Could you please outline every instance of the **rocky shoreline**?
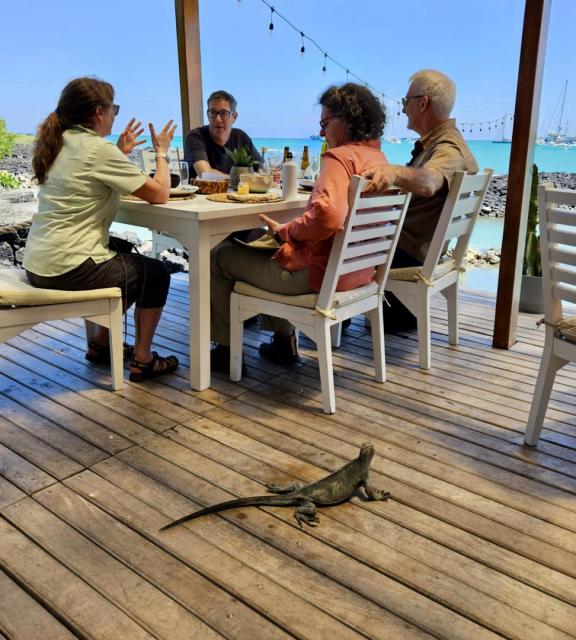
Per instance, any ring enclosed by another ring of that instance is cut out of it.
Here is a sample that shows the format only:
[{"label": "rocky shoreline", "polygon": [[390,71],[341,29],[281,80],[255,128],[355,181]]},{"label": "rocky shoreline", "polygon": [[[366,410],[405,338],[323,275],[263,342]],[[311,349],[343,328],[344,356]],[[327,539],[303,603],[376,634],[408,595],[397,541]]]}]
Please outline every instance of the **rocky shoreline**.
[{"label": "rocky shoreline", "polygon": [[[36,208],[36,198],[37,188],[32,178],[31,165],[32,145],[15,145],[11,156],[0,160],[0,171],[7,171],[16,176],[23,186],[19,189],[11,190],[0,188],[0,266],[19,266],[27,233],[27,228],[18,228],[3,232],[6,227],[13,227],[20,223],[30,220]],[[507,175],[493,177],[479,216],[493,218],[504,218],[507,187]],[[471,265],[482,266],[498,265],[500,258],[500,248],[485,248],[479,249],[470,248],[466,259]],[[539,173],[540,181],[549,181],[561,188],[576,189],[576,173],[562,173]],[[187,256],[185,252],[174,249],[163,252],[161,257],[169,263],[172,271],[187,271]],[[149,243],[143,244],[135,234],[122,234],[139,247],[141,252],[146,253],[150,251]],[[138,164],[140,153],[138,149],[131,156],[132,160]]]}]

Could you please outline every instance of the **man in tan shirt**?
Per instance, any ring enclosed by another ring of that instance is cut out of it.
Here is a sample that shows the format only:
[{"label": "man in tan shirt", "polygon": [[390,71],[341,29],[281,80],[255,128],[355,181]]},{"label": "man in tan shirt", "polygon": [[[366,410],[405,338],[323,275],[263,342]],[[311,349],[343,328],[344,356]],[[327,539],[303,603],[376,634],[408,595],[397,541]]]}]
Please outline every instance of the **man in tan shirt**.
[{"label": "man in tan shirt", "polygon": [[[394,185],[413,193],[391,267],[402,267],[422,265],[438,221],[455,172],[463,170],[469,173],[477,173],[478,165],[460,132],[455,125],[455,120],[449,117],[455,101],[455,83],[445,75],[435,70],[421,70],[410,77],[411,82],[406,97],[402,99],[403,109],[408,119],[407,127],[422,136],[415,143],[410,162],[406,165],[379,165],[366,170],[363,175],[371,180],[367,192],[382,192]],[[391,295],[386,294],[391,306],[385,308],[385,325],[388,331],[415,328],[416,318]]]}]

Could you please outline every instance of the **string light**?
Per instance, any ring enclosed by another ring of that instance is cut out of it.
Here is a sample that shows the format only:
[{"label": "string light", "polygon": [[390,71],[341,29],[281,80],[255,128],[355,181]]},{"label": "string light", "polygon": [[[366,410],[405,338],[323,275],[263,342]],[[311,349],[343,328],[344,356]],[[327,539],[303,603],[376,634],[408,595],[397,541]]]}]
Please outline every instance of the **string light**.
[{"label": "string light", "polygon": [[356,79],[358,83],[364,85],[375,93],[382,95],[383,99],[399,107],[402,101],[388,97],[385,93],[377,89],[361,78],[344,65],[328,54],[317,42],[307,35],[299,28],[292,23],[284,16],[276,10],[274,6],[267,0],[260,1],[270,9],[270,15],[269,32],[271,36],[274,29],[274,16],[280,19],[301,36],[300,57],[304,55],[306,49],[304,40],[306,40],[318,50],[324,57],[322,69],[322,73],[326,75],[327,69],[327,61],[329,60],[335,65],[339,67],[346,72],[346,79],[348,82],[352,78]]},{"label": "string light", "polygon": [[[300,56],[303,57],[305,52],[305,46],[304,39],[308,40],[324,57],[322,69],[322,74],[326,76],[327,70],[327,61],[329,60],[335,65],[339,67],[346,72],[346,81],[348,82],[353,78],[373,92],[381,95],[383,100],[391,103],[397,110],[397,115],[400,116],[403,109],[401,99],[395,99],[388,96],[383,92],[374,87],[331,56],[314,40],[308,36],[299,28],[290,22],[287,18],[277,11],[273,5],[267,0],[260,1],[270,9],[270,15],[269,32],[272,36],[274,29],[274,14],[291,28],[299,34],[301,38]],[[490,130],[497,127],[498,122],[503,125],[505,118],[481,122],[462,122],[458,124],[463,131],[467,129],[472,133],[474,127],[478,127],[481,132],[484,125]],[[509,119],[514,119],[512,114]],[[242,1],[238,0],[238,6]]]},{"label": "string light", "polygon": [[508,119],[511,121],[514,119],[514,113],[500,118],[486,121],[478,122],[458,122],[459,127],[463,130],[468,130],[469,133],[473,133],[476,128],[481,133],[486,127],[490,132],[493,128],[495,130],[499,127],[504,127],[505,123]]}]

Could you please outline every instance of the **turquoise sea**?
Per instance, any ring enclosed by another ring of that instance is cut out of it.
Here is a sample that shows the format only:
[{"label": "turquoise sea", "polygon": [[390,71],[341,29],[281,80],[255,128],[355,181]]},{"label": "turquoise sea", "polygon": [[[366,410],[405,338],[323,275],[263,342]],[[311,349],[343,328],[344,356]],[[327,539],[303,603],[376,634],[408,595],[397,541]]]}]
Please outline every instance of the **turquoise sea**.
[{"label": "turquoise sea", "polygon": [[[559,172],[576,173],[576,147],[564,148],[536,144],[535,160],[540,172]],[[511,144],[507,143],[494,143],[490,141],[467,141],[481,168],[493,168],[496,174],[507,174],[508,170]],[[501,219],[479,219],[471,239],[470,246],[479,249],[500,248],[504,223]],[[308,145],[311,157],[319,156],[322,141],[302,138],[254,138],[254,142],[257,148],[265,147],[281,151],[287,146],[297,155],[302,152],[304,145]],[[494,267],[484,267],[482,268],[470,268],[464,276],[464,286],[473,289],[495,292],[497,285],[498,269]],[[382,141],[382,149],[390,162],[396,164],[404,164],[410,160],[413,141],[403,140],[397,143]],[[182,149],[182,137],[177,135],[174,139],[174,146]],[[117,136],[110,136],[111,140],[116,141]]]}]

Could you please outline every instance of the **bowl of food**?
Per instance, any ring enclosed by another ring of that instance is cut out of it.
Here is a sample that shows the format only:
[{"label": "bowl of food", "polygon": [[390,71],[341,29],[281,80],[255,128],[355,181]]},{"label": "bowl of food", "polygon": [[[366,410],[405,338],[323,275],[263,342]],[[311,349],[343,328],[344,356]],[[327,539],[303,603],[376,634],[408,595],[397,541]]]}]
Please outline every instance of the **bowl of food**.
[{"label": "bowl of food", "polygon": [[252,173],[242,173],[239,178],[241,183],[248,183],[250,193],[267,193],[272,183],[272,176],[268,174]]},{"label": "bowl of food", "polygon": [[308,179],[300,178],[298,182],[299,186],[303,189],[309,191],[313,189],[315,182],[316,181],[312,179]]},{"label": "bowl of food", "polygon": [[195,178],[192,184],[198,187],[198,193],[205,195],[210,195],[218,193],[224,193],[228,190],[229,184],[229,180],[228,178],[220,180],[207,180]]}]

